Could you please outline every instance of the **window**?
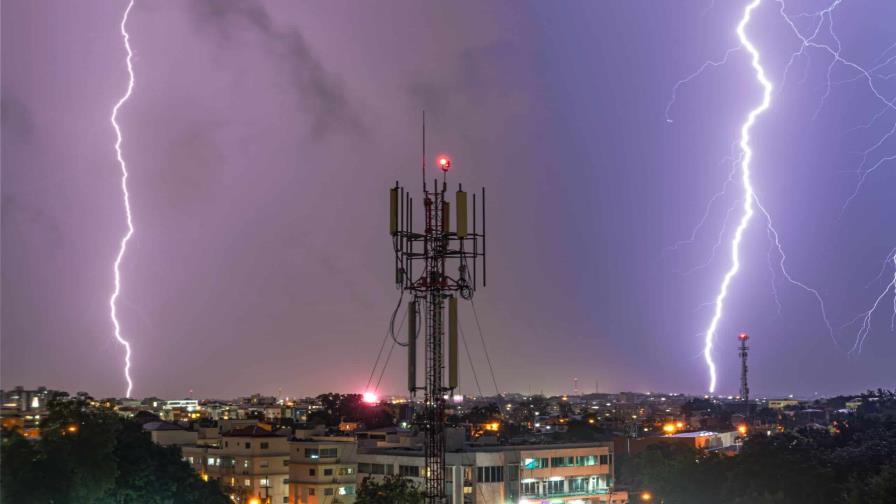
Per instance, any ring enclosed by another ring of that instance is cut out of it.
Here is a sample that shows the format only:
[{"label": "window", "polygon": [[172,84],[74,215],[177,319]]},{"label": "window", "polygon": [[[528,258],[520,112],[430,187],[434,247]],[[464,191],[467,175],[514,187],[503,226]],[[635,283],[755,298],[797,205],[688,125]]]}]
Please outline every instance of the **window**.
[{"label": "window", "polygon": [[320,457],[323,458],[336,458],[337,456],[337,449],[335,448],[324,448],[320,449]]},{"label": "window", "polygon": [[245,461],[244,459],[243,466],[244,468],[248,468],[249,466],[249,461],[247,458]]},{"label": "window", "polygon": [[334,495],[334,489],[332,488],[325,488],[324,491],[324,495],[326,496],[330,496]]},{"label": "window", "polygon": [[354,495],[354,486],[350,485],[342,487],[338,487],[337,492],[338,495]]},{"label": "window", "polygon": [[259,483],[261,487],[268,487],[270,486],[268,478],[261,478]]},{"label": "window", "polygon": [[309,488],[308,491],[308,495],[310,496],[314,496],[315,494],[315,489],[313,488]]},{"label": "window", "polygon": [[415,466],[399,465],[399,475],[405,477],[420,477],[420,466]]},{"label": "window", "polygon": [[588,479],[580,477],[578,478],[574,478],[569,480],[570,486],[570,492],[584,492],[588,491]]},{"label": "window", "polygon": [[567,467],[575,465],[575,458],[570,456],[571,457],[551,457],[551,467]]},{"label": "window", "polygon": [[597,464],[597,457],[593,455],[586,456],[577,456],[575,466],[592,466]]},{"label": "window", "polygon": [[289,459],[283,459],[283,466],[289,466]]},{"label": "window", "polygon": [[532,469],[547,468],[549,467],[548,458],[525,458],[523,462],[523,469]]},{"label": "window", "polygon": [[316,476],[316,469],[312,468],[309,468],[309,476]]},{"label": "window", "polygon": [[229,447],[229,441],[225,441],[225,447]]},{"label": "window", "polygon": [[305,458],[314,459],[319,459],[320,457],[320,452],[318,449],[314,448],[306,448],[305,451]]},{"label": "window", "polygon": [[325,468],[323,473],[325,477],[326,476],[332,476],[333,474],[333,469],[331,468]]},{"label": "window", "polygon": [[385,468],[384,464],[375,464],[375,463],[371,465],[371,474],[385,474]]},{"label": "window", "polygon": [[340,467],[338,471],[338,475],[342,476],[349,475],[353,475],[355,471],[354,472],[354,468],[350,467]]},{"label": "window", "polygon": [[503,473],[503,466],[487,466],[485,467],[477,467],[477,481],[481,483],[504,482]]},{"label": "window", "polygon": [[262,468],[268,468],[269,466],[269,461],[267,460],[261,460],[259,464],[259,467]]},{"label": "window", "polygon": [[286,485],[290,484],[289,483],[289,478],[284,478],[283,480],[283,484]]},{"label": "window", "polygon": [[289,496],[284,496],[282,501],[284,504],[288,504],[289,502]]},{"label": "window", "polygon": [[537,481],[528,481],[522,483],[522,493],[525,495],[540,495],[539,482]]},{"label": "window", "polygon": [[361,473],[367,473],[367,474],[371,473],[371,464],[367,463],[358,463],[358,472]]},{"label": "window", "polygon": [[245,449],[250,449],[251,447],[251,442],[245,442]]},{"label": "window", "polygon": [[600,465],[605,465],[609,464],[609,456],[607,455],[600,455],[599,457]]},{"label": "window", "polygon": [[260,448],[263,449],[268,449],[269,447],[269,443],[267,442],[261,442],[260,444]]},{"label": "window", "polygon": [[549,480],[547,483],[547,491],[549,495],[556,494],[560,494],[564,493],[564,480],[554,480],[553,481]]},{"label": "window", "polygon": [[251,479],[245,479],[244,482],[244,486],[249,487],[253,486],[252,485]]},{"label": "window", "polygon": [[392,464],[389,464],[385,465],[385,474],[388,475],[393,475],[394,473],[394,465]]}]

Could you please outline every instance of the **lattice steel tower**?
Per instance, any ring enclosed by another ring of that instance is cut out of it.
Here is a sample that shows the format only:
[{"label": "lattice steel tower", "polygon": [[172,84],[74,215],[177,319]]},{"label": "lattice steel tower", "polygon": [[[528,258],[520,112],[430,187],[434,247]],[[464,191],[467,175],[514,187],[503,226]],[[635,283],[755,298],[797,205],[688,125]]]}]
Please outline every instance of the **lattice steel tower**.
[{"label": "lattice steel tower", "polygon": [[[423,232],[414,232],[413,200],[398,182],[390,191],[390,230],[395,254],[396,288],[413,295],[408,305],[408,327],[407,342],[401,344],[408,347],[408,390],[415,398],[417,390],[424,390],[423,402],[418,407],[416,424],[425,434],[425,463],[424,474],[427,502],[442,504],[446,499],[445,476],[445,447],[446,399],[451,396],[458,383],[458,343],[457,298],[472,300],[479,279],[477,264],[482,257],[481,274],[482,286],[486,285],[485,248],[485,188],[481,190],[480,206],[481,230],[477,230],[477,195],[472,193],[472,228],[468,227],[468,196],[459,184],[455,196],[455,230],[451,232],[451,205],[447,198],[447,175],[452,161],[446,156],[439,156],[437,163],[442,172],[440,181],[434,177],[431,187],[427,185],[424,121],[423,138]],[[421,326],[425,326],[425,387],[417,387],[417,337]],[[448,304],[448,381],[444,383],[444,313]]]},{"label": "lattice steel tower", "polygon": [[747,364],[748,350],[749,348],[746,343],[750,336],[745,332],[741,332],[738,336],[738,340],[740,341],[739,352],[739,356],[741,360],[741,374],[740,395],[745,407],[745,420],[750,416],[749,390],[747,378],[748,376],[748,368]]}]

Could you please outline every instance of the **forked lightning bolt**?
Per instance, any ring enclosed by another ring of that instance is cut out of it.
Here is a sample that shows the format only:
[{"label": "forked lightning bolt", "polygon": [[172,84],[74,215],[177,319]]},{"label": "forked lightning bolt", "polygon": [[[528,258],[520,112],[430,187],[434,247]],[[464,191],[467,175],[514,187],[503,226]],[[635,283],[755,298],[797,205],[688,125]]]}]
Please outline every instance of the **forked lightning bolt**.
[{"label": "forked lightning bolt", "polygon": [[117,316],[117,301],[121,291],[121,283],[120,266],[127,249],[127,244],[134,232],[127,183],[128,173],[127,166],[122,153],[122,133],[117,120],[120,109],[131,95],[134,87],[134,74],[132,64],[132,52],[126,27],[129,14],[134,4],[134,0],[130,0],[124,12],[120,25],[120,30],[126,51],[126,65],[129,79],[125,93],[118,101],[113,108],[110,120],[116,135],[114,148],[121,173],[121,186],[127,225],[127,230],[120,242],[119,250],[114,263],[114,289],[109,301],[110,309],[110,314],[114,328],[114,335],[117,340],[125,349],[125,359],[124,374],[127,384],[126,397],[130,397],[133,387],[133,383],[130,375],[131,357],[131,345],[122,335],[121,326]]},{"label": "forked lightning bolt", "polygon": [[755,196],[750,173],[753,153],[750,143],[750,132],[758,116],[769,108],[771,101],[772,85],[766,77],[764,69],[761,65],[759,52],[745,34],[745,28],[749,23],[753,10],[760,4],[761,0],[753,0],[746,8],[737,28],[738,37],[742,45],[749,53],[756,78],[763,89],[763,96],[760,104],[749,112],[746,120],[742,125],[739,145],[742,153],[740,167],[743,190],[743,213],[734,234],[731,246],[731,265],[724,276],[714,303],[713,315],[705,334],[704,357],[710,373],[709,391],[714,393],[717,379],[716,368],[712,354],[712,349],[719,323],[723,314],[724,304],[732,281],[740,268],[740,243],[754,213],[754,200]]},{"label": "forked lightning bolt", "polygon": [[[731,241],[731,264],[722,280],[713,303],[707,303],[714,307],[713,316],[704,334],[704,355],[710,376],[709,390],[714,393],[716,382],[716,367],[712,357],[712,348],[724,309],[724,303],[741,263],[740,247],[744,232],[757,209],[765,217],[767,234],[769,241],[768,264],[771,271],[773,296],[780,314],[781,304],[775,284],[778,269],[787,282],[813,296],[817,302],[821,316],[835,345],[839,346],[822,297],[817,290],[793,278],[785,266],[786,256],[778,233],[773,226],[771,215],[760,202],[750,180],[752,153],[749,134],[757,116],[770,107],[772,87],[760,62],[760,55],[744,32],[753,12],[762,0],[753,0],[745,9],[737,28],[737,34],[741,44],[738,48],[728,49],[720,59],[707,61],[694,72],[674,85],[671,99],[665,110],[666,122],[672,122],[669,113],[677,98],[679,88],[709,69],[725,65],[733,53],[742,48],[749,52],[756,79],[764,90],[762,102],[749,113],[741,129],[739,166],[743,191],[742,197],[743,209],[739,225]],[[896,100],[885,98],[874,79],[884,81],[896,75],[881,73],[884,68],[896,61],[896,55],[887,56],[896,46],[888,46],[869,70],[842,56],[842,43],[835,33],[833,14],[843,0],[834,0],[824,9],[796,14],[788,14],[783,0],[776,0],[780,6],[779,13],[800,42],[800,48],[792,54],[784,70],[783,88],[792,65],[800,56],[807,56],[810,49],[818,50],[831,58],[827,65],[825,91],[812,118],[816,119],[835,85],[861,80],[884,107],[867,122],[852,129],[869,129],[887,113],[896,111]],[[892,266],[893,276],[868,309],[840,328],[856,324],[860,326],[850,353],[858,355],[871,330],[871,317],[891,291],[893,292],[893,313],[891,317],[891,331],[896,331],[896,248],[887,255],[878,279]],[[896,159],[896,155],[880,154],[872,165],[871,157],[876,154],[887,140],[896,135],[896,123],[863,151],[856,172],[859,178],[854,190],[843,206],[841,216],[857,196],[867,178],[886,163]],[[733,172],[719,192],[712,197],[700,221],[691,233],[690,239],[676,243],[672,249],[694,242],[698,231],[704,225],[714,202],[726,193],[733,178]],[[832,70],[838,64],[855,74],[842,82],[832,82]],[[813,24],[806,34],[794,22],[794,18],[809,18]],[[824,27],[834,44],[822,42],[818,38]],[[713,249],[712,260],[725,232],[724,225]],[[709,265],[705,263],[690,270],[691,272]],[[777,258],[773,260],[772,255],[776,250]],[[733,206],[728,209],[729,214],[734,210]]]}]

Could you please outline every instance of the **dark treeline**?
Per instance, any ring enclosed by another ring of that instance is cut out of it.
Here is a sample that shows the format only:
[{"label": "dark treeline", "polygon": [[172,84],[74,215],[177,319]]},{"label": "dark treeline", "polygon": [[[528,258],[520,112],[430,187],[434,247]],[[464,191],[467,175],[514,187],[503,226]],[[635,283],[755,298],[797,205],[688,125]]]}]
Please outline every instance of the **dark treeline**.
[{"label": "dark treeline", "polygon": [[896,502],[896,398],[890,391],[865,394],[866,400],[857,413],[834,422],[828,428],[806,427],[770,435],[759,433],[749,436],[745,441],[740,454],[736,456],[715,455],[679,445],[664,444],[651,446],[643,452],[627,459],[620,458],[617,481],[637,491],[649,491],[657,502],[668,504],[713,504],[721,502],[736,504],[783,504],[787,503],[846,504],[891,504]]},{"label": "dark treeline", "polygon": [[137,423],[106,409],[90,407],[83,399],[58,398],[50,401],[48,415],[41,423],[41,438],[36,441],[27,440],[16,430],[3,430],[0,454],[0,503],[103,504],[134,503],[161,504],[226,504],[231,502],[220,490],[217,484],[204,482],[182,458],[180,448],[155,445]]}]

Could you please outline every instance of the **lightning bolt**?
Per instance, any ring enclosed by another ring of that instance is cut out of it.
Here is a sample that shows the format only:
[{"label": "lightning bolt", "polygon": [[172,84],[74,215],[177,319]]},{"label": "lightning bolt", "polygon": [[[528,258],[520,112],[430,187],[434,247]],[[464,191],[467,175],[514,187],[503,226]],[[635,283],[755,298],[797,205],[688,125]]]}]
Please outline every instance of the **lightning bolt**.
[{"label": "lightning bolt", "polygon": [[[869,70],[853,61],[842,56],[842,43],[835,33],[833,14],[843,0],[836,0],[823,9],[817,11],[792,15],[787,13],[783,0],[777,0],[780,6],[779,13],[800,42],[800,49],[792,55],[785,69],[785,79],[790,68],[797,56],[806,55],[809,49],[814,49],[826,54],[831,58],[827,68],[825,92],[813,117],[817,117],[830,93],[834,84],[831,80],[832,69],[838,64],[853,72],[854,76],[842,82],[865,81],[867,89],[882,105],[882,109],[872,117],[870,122],[858,128],[868,129],[887,112],[896,111],[896,99],[887,99],[875,82],[875,76],[885,81],[891,76],[876,73],[882,68],[896,60],[896,56],[891,57],[876,65]],[[896,159],[896,155],[882,156],[872,166],[868,167],[870,157],[888,140],[896,134],[896,121],[890,129],[862,152],[861,161],[855,171],[858,178],[853,191],[841,208],[841,219],[849,206],[859,194],[868,177],[886,163]],[[794,21],[796,17],[809,18],[815,22],[810,35],[805,35],[796,25]],[[818,39],[824,25],[834,44],[825,43]],[[884,51],[877,61],[881,61],[896,45],[892,44]]]},{"label": "lightning bolt", "polygon": [[125,349],[125,358],[124,375],[127,382],[126,397],[130,397],[133,385],[130,374],[131,358],[131,347],[129,342],[122,336],[120,323],[117,317],[117,300],[121,291],[121,283],[120,266],[127,249],[127,244],[134,232],[127,184],[128,174],[127,165],[123,157],[121,145],[123,140],[122,133],[117,120],[120,109],[132,94],[134,83],[134,75],[132,63],[133,54],[129,41],[129,35],[126,29],[126,24],[131,10],[134,4],[134,0],[130,0],[124,12],[120,25],[120,29],[127,55],[126,62],[129,78],[126,91],[113,107],[110,121],[115,131],[116,139],[114,146],[116,156],[121,172],[121,183],[127,226],[127,231],[121,239],[118,253],[114,263],[114,289],[109,300],[110,310],[110,315],[114,328],[114,335],[117,340]]},{"label": "lightning bolt", "polygon": [[745,28],[749,24],[753,10],[759,6],[762,0],[753,0],[745,9],[737,28],[737,34],[742,46],[750,54],[751,64],[755,72],[756,79],[763,88],[763,95],[761,103],[750,111],[742,126],[739,145],[742,153],[741,168],[741,179],[743,187],[743,213],[734,234],[731,246],[731,265],[724,276],[714,303],[714,311],[708,327],[705,332],[704,358],[708,367],[710,375],[709,391],[714,393],[717,379],[715,365],[712,355],[713,344],[723,312],[724,304],[732,281],[740,268],[740,245],[744,234],[755,212],[753,207],[755,195],[751,179],[751,164],[753,157],[753,151],[750,144],[750,132],[758,116],[770,107],[773,87],[760,63],[760,54],[745,33]]},{"label": "lightning bolt", "polygon": [[[721,58],[707,61],[694,72],[674,85],[671,99],[665,110],[666,121],[671,123],[670,111],[676,100],[680,87],[701,75],[709,69],[725,65],[736,51],[743,49],[749,54],[756,79],[764,90],[763,101],[749,113],[741,129],[740,147],[741,155],[734,160],[740,163],[740,171],[743,188],[743,207],[740,223],[731,241],[731,265],[722,279],[715,301],[701,306],[714,306],[713,316],[707,329],[702,334],[704,338],[704,355],[710,376],[709,390],[714,393],[716,381],[716,367],[712,358],[712,347],[724,309],[724,303],[733,282],[740,268],[740,243],[754,213],[758,212],[765,218],[767,235],[769,242],[767,257],[772,283],[772,293],[780,315],[782,307],[776,285],[778,280],[776,271],[780,271],[784,280],[810,295],[816,300],[821,317],[835,346],[839,347],[824,301],[819,291],[792,277],[785,264],[787,257],[771,216],[754,190],[750,178],[752,154],[749,141],[749,134],[757,116],[771,106],[772,87],[761,64],[758,51],[745,34],[745,29],[761,0],[753,0],[745,9],[737,28],[737,33],[741,46],[727,50]],[[785,87],[792,65],[802,56],[809,57],[809,50],[821,51],[831,59],[827,63],[825,88],[812,119],[817,119],[834,86],[848,82],[863,81],[870,92],[883,106],[868,122],[847,131],[872,128],[887,112],[896,111],[896,99],[886,99],[874,79],[886,80],[896,75],[882,71],[896,60],[896,55],[890,55],[896,44],[888,46],[868,69],[842,56],[842,43],[835,32],[833,14],[843,0],[834,0],[823,9],[788,15],[783,0],[777,0],[780,14],[800,43],[799,49],[792,53],[784,69],[781,89]],[[859,354],[871,330],[871,318],[892,289],[893,293],[893,313],[891,317],[891,331],[896,331],[896,248],[887,255],[876,281],[892,266],[894,275],[867,310],[861,313],[839,329],[859,324],[851,354]],[[841,219],[850,204],[858,195],[867,178],[886,163],[896,159],[896,155],[875,155],[886,141],[896,135],[896,123],[863,150],[857,170],[858,181],[852,193],[841,208]],[[670,248],[674,250],[686,244],[694,243],[698,230],[705,224],[714,202],[725,194],[737,171],[735,166],[721,190],[711,198],[699,222],[687,240],[679,241]],[[727,216],[738,206],[736,201],[729,209],[709,261],[690,269],[689,273],[705,267],[712,261],[724,235]],[[832,73],[837,64],[852,72],[852,76],[840,82],[832,82]],[[801,31],[793,20],[798,18],[811,20],[808,31]],[[818,37],[826,31],[832,43],[821,42]]]}]

